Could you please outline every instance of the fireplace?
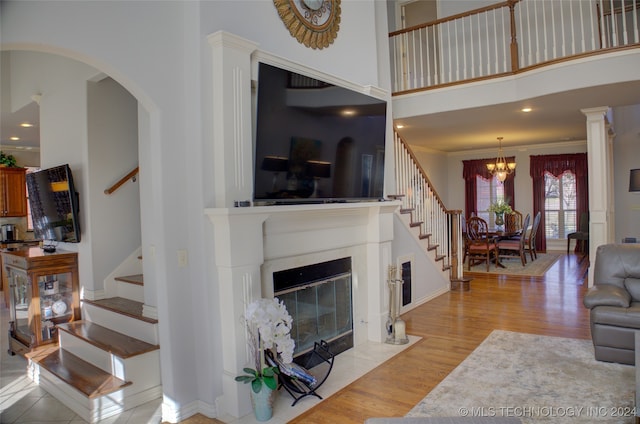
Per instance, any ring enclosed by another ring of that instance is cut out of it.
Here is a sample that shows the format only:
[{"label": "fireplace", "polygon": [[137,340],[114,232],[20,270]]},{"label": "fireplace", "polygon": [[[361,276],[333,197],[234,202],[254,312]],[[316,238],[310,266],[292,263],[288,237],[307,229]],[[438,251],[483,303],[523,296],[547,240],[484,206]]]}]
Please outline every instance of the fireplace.
[{"label": "fireplace", "polygon": [[[325,280],[336,281],[336,295],[341,292],[350,299],[340,313],[336,312],[336,328],[347,327],[346,338],[351,337],[354,349],[370,341],[382,343],[387,336],[385,324],[388,318],[388,292],[385,278],[389,264],[394,263],[392,249],[394,212],[399,206],[399,202],[389,202],[370,202],[305,205],[262,206],[213,209],[208,209],[207,214],[213,223],[215,251],[216,278],[220,282],[219,301],[222,335],[225,342],[223,346],[223,395],[219,402],[228,413],[236,417],[248,413],[251,409],[247,386],[238,384],[234,379],[238,372],[251,361],[251,353],[247,348],[246,335],[240,319],[247,305],[259,297],[287,296],[280,282],[275,286],[274,279],[280,272],[336,260],[348,264],[349,278],[343,278],[336,274],[307,279],[306,284],[296,283],[304,287]],[[316,291],[324,295],[325,287],[318,283]],[[319,300],[304,302],[324,305]],[[294,283],[289,289],[299,288]],[[341,312],[351,309],[348,315]],[[284,282],[294,281],[288,278]]]},{"label": "fireplace", "polygon": [[347,257],[281,271],[273,272],[274,295],[284,302],[293,320],[291,335],[296,345],[294,356],[295,362],[309,366],[309,354],[315,342],[326,341],[332,354],[336,355],[354,346],[353,329],[352,287],[351,258]]}]

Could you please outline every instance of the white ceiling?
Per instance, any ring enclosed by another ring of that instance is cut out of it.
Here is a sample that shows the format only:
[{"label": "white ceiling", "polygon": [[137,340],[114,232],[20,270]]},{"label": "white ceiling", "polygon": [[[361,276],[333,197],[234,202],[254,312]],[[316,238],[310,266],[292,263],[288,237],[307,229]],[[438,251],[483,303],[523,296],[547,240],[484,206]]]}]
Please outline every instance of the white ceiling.
[{"label": "white ceiling", "polygon": [[[612,107],[632,105],[640,103],[640,81],[605,85],[534,98],[526,101],[462,110],[418,116],[396,120],[395,124],[403,124],[404,128],[396,130],[410,146],[434,149],[443,152],[455,152],[491,148],[496,148],[498,144],[497,137],[504,137],[503,148],[536,144],[560,142],[575,140],[586,140],[586,119],[581,109],[606,106]],[[526,106],[531,107],[532,111],[524,114],[521,109]],[[613,126],[615,131],[615,114]]]},{"label": "white ceiling", "polygon": [[[640,81],[594,87],[535,98],[526,101],[405,118],[395,121],[406,126],[397,132],[412,146],[433,149],[444,152],[456,152],[497,147],[497,137],[504,137],[503,144],[504,148],[527,145],[586,139],[586,124],[585,117],[580,110],[586,108],[605,106],[613,107],[631,105],[640,103]],[[40,140],[39,117],[39,107],[36,102],[32,102],[14,113],[4,110],[0,114],[0,148],[9,154],[20,149],[39,149]],[[31,128],[22,128],[19,124],[23,122],[30,122],[35,125]],[[520,111],[526,105],[533,109],[529,114]],[[20,136],[21,141],[12,141],[8,138],[14,135]]]},{"label": "white ceiling", "polygon": [[[40,142],[39,113],[39,105],[34,101],[13,113],[4,107],[0,113],[0,148],[7,153],[11,153],[17,150],[35,150],[39,148]],[[29,122],[35,126],[28,128],[24,128],[19,125],[24,122]],[[15,136],[20,137],[20,141],[12,141],[9,138]]]}]

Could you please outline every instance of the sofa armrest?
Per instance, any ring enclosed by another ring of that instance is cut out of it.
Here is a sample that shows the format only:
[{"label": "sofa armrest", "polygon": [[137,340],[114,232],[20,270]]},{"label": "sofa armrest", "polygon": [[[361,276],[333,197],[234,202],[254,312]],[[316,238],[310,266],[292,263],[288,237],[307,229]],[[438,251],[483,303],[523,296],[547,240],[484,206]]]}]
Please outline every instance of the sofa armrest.
[{"label": "sofa armrest", "polygon": [[631,300],[630,294],[624,289],[617,286],[606,284],[601,284],[593,287],[587,292],[583,299],[583,303],[586,308],[591,309],[597,306],[608,306],[629,307]]}]

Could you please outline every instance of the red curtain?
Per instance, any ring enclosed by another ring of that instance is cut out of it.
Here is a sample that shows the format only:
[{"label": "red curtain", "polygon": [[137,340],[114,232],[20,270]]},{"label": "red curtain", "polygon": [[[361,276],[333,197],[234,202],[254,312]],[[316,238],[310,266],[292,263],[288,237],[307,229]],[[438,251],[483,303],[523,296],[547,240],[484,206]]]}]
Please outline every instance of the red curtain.
[{"label": "red curtain", "polygon": [[536,246],[538,250],[545,252],[546,248],[545,215],[545,193],[544,176],[546,171],[556,177],[560,177],[565,171],[571,171],[576,177],[576,215],[578,219],[583,212],[588,212],[588,176],[587,153],[578,153],[576,154],[568,154],[546,155],[530,156],[530,174],[533,180],[533,210],[534,216],[540,210],[541,216],[539,227],[540,229],[536,237]]},{"label": "red curtain", "polygon": [[[494,177],[487,168],[487,163],[496,163],[496,158],[486,158],[488,159],[468,160],[463,160],[463,177],[465,181],[465,217],[469,218],[472,212],[477,216],[477,196],[476,177],[479,176],[488,180]],[[504,183],[505,198],[514,210],[515,209],[514,196],[514,180],[516,173],[515,171],[508,175]],[[515,162],[515,156],[504,158],[509,162]]]}]

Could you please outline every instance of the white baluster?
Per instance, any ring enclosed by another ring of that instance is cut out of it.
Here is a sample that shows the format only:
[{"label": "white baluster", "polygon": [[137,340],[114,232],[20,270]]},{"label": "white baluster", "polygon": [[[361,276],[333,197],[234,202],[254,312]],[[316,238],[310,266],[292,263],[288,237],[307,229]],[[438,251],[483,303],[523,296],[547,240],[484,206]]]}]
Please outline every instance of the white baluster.
[{"label": "white baluster", "polygon": [[612,46],[616,48],[618,44],[617,25],[615,21],[615,17],[614,10],[615,10],[613,0],[610,0],[610,4],[611,12],[610,14],[611,18],[611,38]]},{"label": "white baluster", "polygon": [[586,45],[584,29],[584,25],[583,6],[583,2],[579,2],[580,19],[581,33],[581,49],[580,53],[584,53],[586,50]]},{"label": "white baluster", "polygon": [[420,61],[419,59],[420,73],[419,71],[420,79],[420,87],[424,87],[424,59],[423,46],[422,33],[422,29],[418,29],[419,49],[419,53]]},{"label": "white baluster", "polygon": [[636,0],[633,0],[632,16],[633,16],[634,37],[634,41],[635,43],[639,43],[640,41],[640,37],[639,33],[637,17],[638,13],[636,2]]},{"label": "white baluster", "polygon": [[556,30],[555,11],[555,7],[553,4],[553,0],[550,0],[551,12],[551,20],[552,34],[553,54],[552,58],[554,59],[557,58],[557,49]]},{"label": "white baluster", "polygon": [[481,33],[480,14],[477,14],[477,31],[478,59],[478,67],[479,65],[478,72],[478,76],[483,76],[482,67],[482,52]]},{"label": "white baluster", "polygon": [[543,31],[543,36],[544,42],[543,51],[544,61],[548,60],[548,49],[547,28],[547,22],[545,10],[545,6],[546,2],[544,0],[542,3],[542,9]]},{"label": "white baluster", "polygon": [[538,14],[537,7],[538,1],[533,1],[534,7],[534,16],[535,38],[535,52],[536,62],[534,63],[539,63],[540,61],[540,54],[539,37],[539,33]]},{"label": "white baluster", "polygon": [[458,31],[457,25],[459,20],[454,20],[453,22],[454,28],[455,60],[455,76],[456,74],[455,80],[458,81],[460,80],[460,70],[459,59],[460,55],[459,52]]},{"label": "white baluster", "polygon": [[594,5],[590,5],[589,9],[590,13],[590,22],[591,28],[590,26],[591,36],[591,50],[595,50],[597,49],[596,45],[595,34],[595,30],[594,26],[595,20],[593,15],[593,11],[595,6],[595,3]]},{"label": "white baluster", "polygon": [[623,34],[623,45],[627,45],[628,43],[628,38],[626,20],[626,13],[625,0],[622,0],[621,5],[621,14],[622,24],[623,30],[622,28]]}]

